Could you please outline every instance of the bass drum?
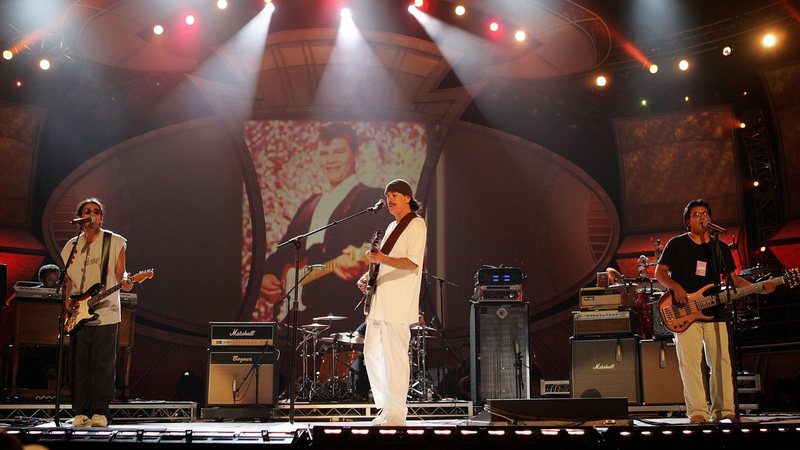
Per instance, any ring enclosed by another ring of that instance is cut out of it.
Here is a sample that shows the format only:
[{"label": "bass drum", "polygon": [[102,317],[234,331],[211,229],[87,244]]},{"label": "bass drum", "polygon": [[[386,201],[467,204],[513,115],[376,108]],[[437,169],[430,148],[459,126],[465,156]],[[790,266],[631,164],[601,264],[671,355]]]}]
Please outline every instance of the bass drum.
[{"label": "bass drum", "polygon": [[632,308],[635,314],[638,319],[636,327],[636,333],[643,339],[653,339],[653,311],[651,303],[656,301],[649,291],[640,290],[637,294]]},{"label": "bass drum", "polygon": [[353,366],[354,361],[361,355],[361,352],[356,350],[339,351],[336,355],[337,364],[331,364],[332,360],[332,355],[329,351],[322,355],[321,359],[320,368],[317,378],[317,382],[322,383],[336,379],[343,381],[349,384],[351,377],[351,372],[354,371]]}]

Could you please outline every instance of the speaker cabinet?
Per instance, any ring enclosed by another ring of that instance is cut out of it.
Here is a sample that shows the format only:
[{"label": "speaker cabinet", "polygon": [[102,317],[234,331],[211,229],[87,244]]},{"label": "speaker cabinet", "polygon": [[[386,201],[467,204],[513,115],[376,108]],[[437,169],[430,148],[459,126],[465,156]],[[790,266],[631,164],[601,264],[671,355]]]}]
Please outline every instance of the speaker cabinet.
[{"label": "speaker cabinet", "polygon": [[629,404],[639,404],[641,400],[641,394],[639,364],[639,354],[636,336],[604,339],[571,339],[571,394],[572,398],[624,397],[628,399]]},{"label": "speaker cabinet", "polygon": [[487,399],[508,399],[513,398],[526,399],[530,397],[530,380],[528,302],[480,302],[472,304],[470,322],[471,366],[471,391],[473,404],[482,404]]},{"label": "speaker cabinet", "polygon": [[[274,350],[268,350],[262,354],[260,351],[244,350],[246,351],[209,351],[209,365],[207,387],[207,405],[251,405],[256,404],[263,405],[268,404],[273,405],[277,404],[278,366],[278,352]],[[253,364],[257,364],[258,372],[258,378]],[[255,395],[258,390],[258,399]]]},{"label": "speaker cabinet", "polygon": [[647,405],[670,404],[684,404],[683,386],[680,374],[675,344],[669,341],[642,340],[640,344],[642,385],[642,403]]}]

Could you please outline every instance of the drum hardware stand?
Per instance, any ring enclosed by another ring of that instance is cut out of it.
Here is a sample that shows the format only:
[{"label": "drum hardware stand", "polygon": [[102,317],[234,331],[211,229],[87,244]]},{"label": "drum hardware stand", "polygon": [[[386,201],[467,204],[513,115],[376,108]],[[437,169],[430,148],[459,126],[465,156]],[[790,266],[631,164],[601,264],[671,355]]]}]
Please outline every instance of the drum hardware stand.
[{"label": "drum hardware stand", "polygon": [[[310,401],[317,388],[316,384],[313,379],[313,372],[311,377],[308,376],[309,372],[308,361],[310,356],[312,359],[312,371],[316,364],[316,348],[318,331],[314,330],[302,330],[306,335],[295,351],[302,349],[301,355],[303,367],[301,377],[297,379],[295,383],[298,388],[297,394],[297,398]],[[311,352],[309,352],[309,343],[311,343]]]},{"label": "drum hardware stand", "polygon": [[[298,290],[300,279],[299,275],[300,267],[300,260],[301,244],[307,237],[368,212],[376,213],[385,203],[381,199],[375,206],[370,207],[339,220],[335,220],[321,227],[303,234],[298,235],[277,245],[276,250],[288,245],[293,245],[295,250],[294,269],[294,282],[292,301],[290,305],[289,312],[292,317],[292,326],[293,330],[291,338],[290,349],[297,349],[297,335],[299,308],[299,303]],[[291,381],[289,397],[290,402],[289,409],[289,423],[294,423],[295,410],[296,388],[295,383]],[[289,380],[296,380],[296,357],[291,357]]]},{"label": "drum hardware stand", "polygon": [[[439,321],[440,330],[439,330],[442,343],[443,355],[442,362],[439,368],[439,377],[440,383],[443,378],[447,370],[447,360],[449,354],[453,354],[459,364],[462,362],[460,356],[456,354],[450,346],[446,337],[446,329],[444,317],[445,315],[444,305],[445,293],[444,287],[448,284],[452,286],[460,288],[460,285],[429,273],[427,271],[423,271],[424,276],[432,278],[438,282],[439,294],[439,316],[434,315],[431,319],[431,325],[435,321]],[[427,379],[430,384],[434,384],[429,379],[426,372],[424,372],[426,381]],[[441,398],[438,392],[436,397]]]},{"label": "drum hardware stand", "polygon": [[433,382],[428,375],[426,364],[426,342],[428,337],[424,325],[420,333],[412,338],[411,357],[410,359],[412,367],[411,373],[413,377],[409,385],[409,396],[418,400],[425,400],[430,401],[442,398],[435,388]]}]

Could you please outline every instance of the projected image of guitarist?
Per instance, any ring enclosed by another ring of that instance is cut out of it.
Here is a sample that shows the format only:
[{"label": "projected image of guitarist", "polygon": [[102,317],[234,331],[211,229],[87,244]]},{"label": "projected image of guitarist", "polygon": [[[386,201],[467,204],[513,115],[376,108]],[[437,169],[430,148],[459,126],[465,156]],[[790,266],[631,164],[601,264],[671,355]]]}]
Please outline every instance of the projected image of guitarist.
[{"label": "projected image of guitarist", "polygon": [[[734,405],[731,360],[728,344],[728,332],[725,320],[725,294],[721,294],[719,302],[703,299],[726,278],[738,289],[748,289],[751,283],[733,273],[736,267],[729,246],[718,240],[717,234],[725,230],[713,223],[710,205],[702,199],[689,201],[684,210],[683,216],[688,232],[672,238],[667,244],[658,262],[655,273],[656,277],[661,284],[670,290],[659,301],[659,311],[666,326],[674,332],[677,353],[683,385],[687,415],[691,423],[703,423],[710,420],[737,419]],[[701,361],[704,354],[711,373],[709,382],[711,406],[707,406]],[[775,291],[775,283],[768,281],[758,287],[759,293],[767,294]]]},{"label": "projected image of guitarist", "polygon": [[[92,312],[97,316],[70,330],[71,380],[72,405],[74,412],[73,425],[106,427],[109,421],[109,405],[115,394],[115,375],[118,326],[121,320],[121,308],[119,290],[114,288],[110,294],[95,305]],[[102,202],[95,198],[88,198],[79,203],[76,214],[77,218],[72,222],[81,225],[81,234],[67,242],[61,253],[64,263],[71,261],[66,274],[64,287],[67,298],[84,294],[97,284],[108,288],[118,286],[127,291],[133,287],[134,281],[128,277],[126,269],[126,238],[102,228],[105,208]],[[74,313],[80,304],[68,299],[67,309]]]},{"label": "projected image of guitarist", "polygon": [[[352,282],[364,273],[368,264],[365,256],[369,248],[364,230],[374,230],[381,227],[383,220],[376,214],[368,214],[358,218],[357,222],[332,227],[308,237],[303,243],[300,277],[302,277],[299,310],[302,323],[311,322],[313,317],[351,310],[353,305]],[[293,217],[281,242],[294,236],[306,233],[354,213],[374,206],[384,195],[380,188],[371,188],[361,183],[356,176],[356,162],[359,150],[357,135],[349,125],[342,123],[332,123],[320,129],[320,140],[317,148],[319,167],[329,185],[329,190],[314,195],[302,203]],[[287,245],[267,258],[261,285],[261,295],[274,306],[276,321],[283,321],[287,318],[288,302],[282,300],[287,291],[294,286],[294,249]],[[357,317],[342,326],[353,328],[359,324]]]}]

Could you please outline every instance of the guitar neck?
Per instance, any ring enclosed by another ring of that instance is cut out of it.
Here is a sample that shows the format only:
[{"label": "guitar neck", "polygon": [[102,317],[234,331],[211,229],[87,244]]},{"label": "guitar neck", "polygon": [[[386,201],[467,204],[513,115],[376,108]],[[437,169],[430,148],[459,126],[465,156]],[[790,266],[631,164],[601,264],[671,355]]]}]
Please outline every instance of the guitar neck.
[{"label": "guitar neck", "polygon": [[720,292],[718,297],[716,294],[712,295],[704,296],[697,301],[698,307],[700,309],[704,309],[715,306],[722,301],[729,300],[727,299],[733,300],[753,294],[763,290],[765,283],[769,282],[774,284],[776,287],[784,283],[784,277],[778,277],[755,283],[742,287],[737,288],[735,293],[731,289]]},{"label": "guitar neck", "polygon": [[94,307],[103,300],[109,295],[121,289],[122,286],[119,284],[111,288],[105,290],[93,296],[87,303],[89,307]]}]

